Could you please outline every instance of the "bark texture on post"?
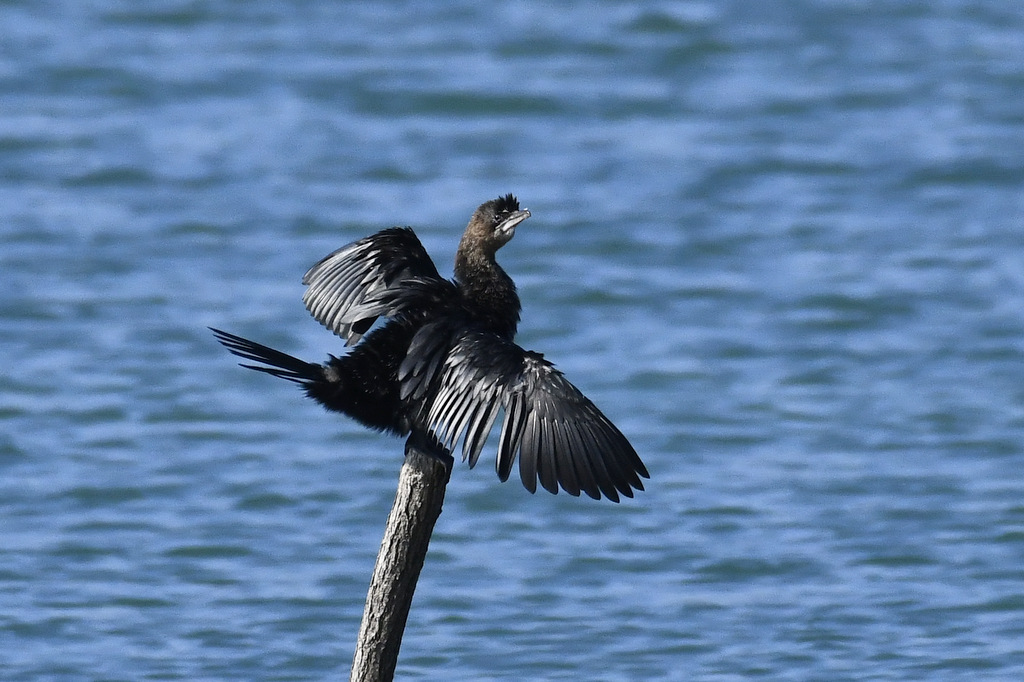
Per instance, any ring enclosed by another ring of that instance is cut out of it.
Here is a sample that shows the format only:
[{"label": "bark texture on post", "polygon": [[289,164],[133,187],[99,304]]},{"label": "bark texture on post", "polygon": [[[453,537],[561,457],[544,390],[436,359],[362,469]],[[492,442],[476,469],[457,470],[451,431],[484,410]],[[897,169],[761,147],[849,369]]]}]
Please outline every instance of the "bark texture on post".
[{"label": "bark texture on post", "polygon": [[417,581],[423,564],[434,525],[441,512],[445,491],[452,465],[451,455],[439,446],[417,439],[414,434],[408,440],[395,501],[389,516],[371,582],[355,651],[350,682],[385,682],[393,679],[402,638]]}]

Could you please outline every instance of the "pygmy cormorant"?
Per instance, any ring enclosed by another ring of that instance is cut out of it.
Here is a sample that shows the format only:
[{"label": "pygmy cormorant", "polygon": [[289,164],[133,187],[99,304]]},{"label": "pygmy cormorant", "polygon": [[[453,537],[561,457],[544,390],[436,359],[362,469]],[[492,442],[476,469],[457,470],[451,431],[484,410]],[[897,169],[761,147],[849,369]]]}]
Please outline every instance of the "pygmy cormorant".
[{"label": "pygmy cormorant", "polygon": [[[331,357],[325,364],[310,363],[230,333],[213,329],[218,340],[233,354],[262,364],[244,366],[295,382],[327,409],[343,413],[371,428],[440,445],[449,453],[462,438],[462,457],[473,468],[496,421],[502,416],[496,464],[499,479],[507,481],[518,454],[521,480],[534,493],[537,481],[552,494],[560,487],[568,493],[618,501],[620,494],[631,498],[649,474],[629,441],[592,403],[539,353],[524,350],[514,343],[521,307],[514,283],[495,260],[496,251],[513,237],[516,227],[530,215],[511,193],[482,204],[472,215],[455,255],[455,280],[443,279],[412,229],[392,227],[352,243],[323,258],[304,274],[304,303],[314,318],[355,347],[343,357]],[[388,322],[370,329],[379,316]]]}]

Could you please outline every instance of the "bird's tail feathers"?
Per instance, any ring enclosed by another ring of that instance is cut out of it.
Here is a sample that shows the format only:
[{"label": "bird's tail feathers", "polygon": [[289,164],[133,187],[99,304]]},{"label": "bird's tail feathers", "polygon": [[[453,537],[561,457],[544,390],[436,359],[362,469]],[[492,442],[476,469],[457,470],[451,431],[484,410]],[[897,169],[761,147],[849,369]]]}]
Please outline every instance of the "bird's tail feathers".
[{"label": "bird's tail feathers", "polygon": [[323,369],[321,365],[310,363],[269,347],[230,333],[211,327],[216,339],[233,354],[242,358],[262,363],[262,365],[240,363],[241,366],[304,385],[323,380]]}]

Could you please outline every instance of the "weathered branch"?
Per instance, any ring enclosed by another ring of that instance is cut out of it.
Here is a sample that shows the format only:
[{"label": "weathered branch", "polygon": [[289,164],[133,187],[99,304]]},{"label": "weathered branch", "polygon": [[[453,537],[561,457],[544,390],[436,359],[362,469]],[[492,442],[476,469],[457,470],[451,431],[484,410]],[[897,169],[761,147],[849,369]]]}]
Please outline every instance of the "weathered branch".
[{"label": "weathered branch", "polygon": [[406,443],[405,460],[401,470],[396,498],[388,520],[369,589],[355,652],[350,682],[386,682],[393,679],[403,634],[417,581],[423,564],[434,525],[441,512],[445,491],[452,465],[451,455],[438,445],[413,434]]}]

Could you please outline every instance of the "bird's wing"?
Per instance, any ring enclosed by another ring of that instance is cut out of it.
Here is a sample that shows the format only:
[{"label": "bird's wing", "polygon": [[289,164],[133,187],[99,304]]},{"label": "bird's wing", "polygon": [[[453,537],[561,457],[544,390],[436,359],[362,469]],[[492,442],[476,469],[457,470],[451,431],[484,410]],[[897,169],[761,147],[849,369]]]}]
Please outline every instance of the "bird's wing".
[{"label": "bird's wing", "polygon": [[[459,334],[444,358],[438,374],[437,393],[426,415],[432,431],[439,441],[451,450],[462,437],[464,459],[474,466],[499,415],[503,414],[496,465],[500,480],[507,480],[518,454],[521,482],[533,493],[538,483],[553,494],[560,487],[573,496],[582,492],[598,500],[602,495],[617,502],[620,494],[632,498],[634,489],[643,490],[641,479],[650,475],[628,440],[594,404],[538,353],[528,352],[513,343],[490,334],[472,331]],[[426,352],[421,363],[422,374],[431,375],[429,365],[436,361],[436,353]],[[399,378],[405,381],[417,361],[407,359]]]},{"label": "bird's wing", "polygon": [[396,228],[387,229],[352,243],[330,254],[311,267],[305,274],[302,281],[308,287],[303,297],[305,305],[316,320],[346,340],[347,345],[355,344],[381,314],[389,314],[386,306],[379,297],[389,289],[399,286],[404,279],[415,278],[424,281],[443,280],[420,241],[410,228]]}]

